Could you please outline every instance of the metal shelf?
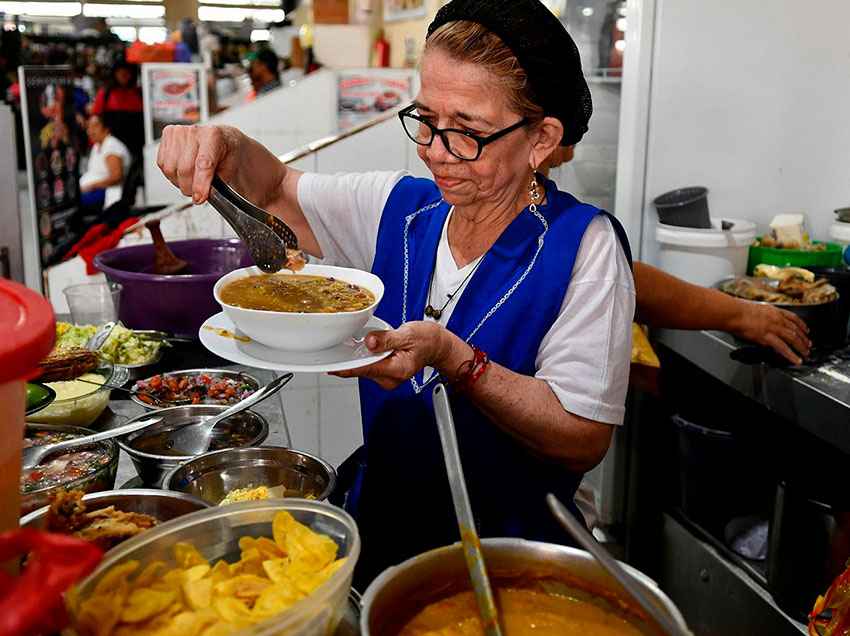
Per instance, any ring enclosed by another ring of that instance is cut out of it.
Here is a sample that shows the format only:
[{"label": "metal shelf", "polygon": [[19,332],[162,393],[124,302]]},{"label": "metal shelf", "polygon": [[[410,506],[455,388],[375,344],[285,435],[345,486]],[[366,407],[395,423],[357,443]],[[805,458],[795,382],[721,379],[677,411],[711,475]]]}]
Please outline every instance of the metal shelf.
[{"label": "metal shelf", "polygon": [[693,526],[671,514],[664,514],[659,540],[663,546],[658,584],[677,605],[696,636],[720,634],[758,636],[796,636],[807,633],[806,626],[788,615],[778,607],[768,592],[743,569],[734,563],[712,542],[704,541],[699,531],[695,532]]},{"label": "metal shelf", "polygon": [[729,354],[739,346],[733,337],[723,333],[699,331],[659,330],[655,340],[742,394],[752,399],[843,452],[850,455],[850,346],[836,351],[812,364],[794,368],[782,368],[765,365],[745,365],[730,359]]}]

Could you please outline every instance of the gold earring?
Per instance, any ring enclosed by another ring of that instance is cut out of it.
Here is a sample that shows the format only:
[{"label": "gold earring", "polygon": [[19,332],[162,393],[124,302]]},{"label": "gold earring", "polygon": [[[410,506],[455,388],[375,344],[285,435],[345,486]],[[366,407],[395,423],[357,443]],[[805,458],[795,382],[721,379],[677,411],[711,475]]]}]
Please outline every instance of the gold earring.
[{"label": "gold earring", "polygon": [[532,213],[537,211],[537,206],[540,202],[542,197],[540,192],[539,185],[536,179],[536,173],[533,172],[529,186],[529,192],[530,204],[529,209]]}]

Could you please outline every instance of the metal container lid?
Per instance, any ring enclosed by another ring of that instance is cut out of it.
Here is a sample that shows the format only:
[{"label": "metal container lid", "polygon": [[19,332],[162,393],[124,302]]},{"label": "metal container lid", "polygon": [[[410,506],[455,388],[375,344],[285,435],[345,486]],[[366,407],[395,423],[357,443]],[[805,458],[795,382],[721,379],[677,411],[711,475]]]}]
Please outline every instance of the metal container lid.
[{"label": "metal container lid", "polygon": [[0,340],[0,383],[26,379],[32,375],[38,363],[52,349],[55,338],[55,320],[51,305],[44,297],[17,283],[0,278],[0,332],[3,336]]}]

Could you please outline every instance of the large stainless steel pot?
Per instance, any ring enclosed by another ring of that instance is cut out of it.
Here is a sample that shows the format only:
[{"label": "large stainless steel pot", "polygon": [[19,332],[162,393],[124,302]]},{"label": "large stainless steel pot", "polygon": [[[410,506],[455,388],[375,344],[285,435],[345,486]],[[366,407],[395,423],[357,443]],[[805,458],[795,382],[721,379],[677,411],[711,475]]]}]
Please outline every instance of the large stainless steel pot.
[{"label": "large stainless steel pot", "polygon": [[[461,543],[421,554],[383,572],[368,588],[364,596],[360,625],[362,636],[396,636],[405,622],[424,606],[452,592],[451,584],[468,579]],[[526,573],[569,580],[579,578],[590,589],[612,593],[621,599],[628,599],[627,593],[616,581],[602,569],[590,554],[582,550],[559,545],[505,538],[481,540],[488,571],[493,578],[517,578]],[[651,579],[632,567],[622,564],[625,568],[665,613],[686,633],[691,633],[678,609]]]}]

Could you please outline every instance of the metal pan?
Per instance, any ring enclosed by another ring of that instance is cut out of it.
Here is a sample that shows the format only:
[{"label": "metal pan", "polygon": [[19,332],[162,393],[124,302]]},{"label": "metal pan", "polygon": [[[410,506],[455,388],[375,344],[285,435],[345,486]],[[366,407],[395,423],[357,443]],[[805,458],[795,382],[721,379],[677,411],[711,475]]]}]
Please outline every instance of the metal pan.
[{"label": "metal pan", "polygon": [[[261,386],[258,380],[249,374],[237,371],[222,369],[216,369],[201,368],[193,369],[181,370],[158,374],[164,377],[181,376],[196,376],[205,374],[219,378],[228,378],[241,381],[250,385],[255,392]],[[160,408],[167,408],[164,406],[158,406],[145,402],[137,396],[138,389],[136,384],[132,387],[131,400],[149,410],[156,410]],[[221,405],[218,401],[203,401],[199,404],[204,404]],[[152,376],[142,380],[146,382],[150,380]]]},{"label": "metal pan", "polygon": [[[810,330],[809,336],[814,347],[823,348],[835,348],[841,346],[845,343],[847,335],[847,320],[842,321],[839,301],[840,293],[838,298],[828,302],[815,305],[808,305],[784,303],[772,303],[764,301],[748,301],[764,305],[771,305],[792,312],[803,320],[808,326]],[[714,287],[727,294],[723,288],[726,284],[739,277],[727,277],[715,283]],[[741,297],[729,294],[737,298]]]}]

